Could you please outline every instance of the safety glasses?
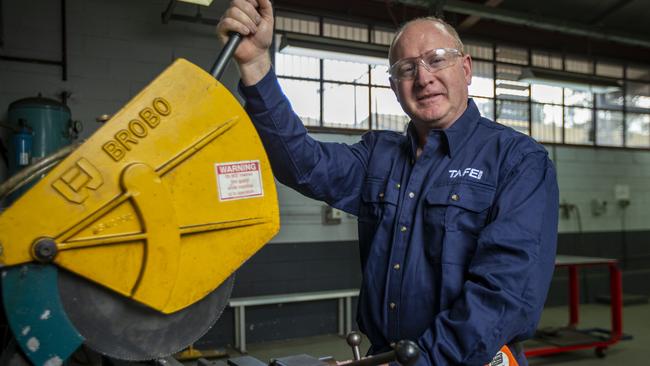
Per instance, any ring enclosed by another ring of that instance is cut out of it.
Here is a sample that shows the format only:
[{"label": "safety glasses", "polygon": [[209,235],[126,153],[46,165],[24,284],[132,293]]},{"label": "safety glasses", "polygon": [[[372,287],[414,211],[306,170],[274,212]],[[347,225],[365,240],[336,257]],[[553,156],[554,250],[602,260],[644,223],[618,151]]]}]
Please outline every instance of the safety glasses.
[{"label": "safety glasses", "polygon": [[398,61],[387,70],[392,79],[401,81],[406,80],[411,80],[416,77],[418,70],[418,66],[422,65],[428,72],[434,73],[438,71],[451,66],[455,64],[457,59],[464,54],[455,48],[439,48],[430,50],[418,57],[406,58]]}]

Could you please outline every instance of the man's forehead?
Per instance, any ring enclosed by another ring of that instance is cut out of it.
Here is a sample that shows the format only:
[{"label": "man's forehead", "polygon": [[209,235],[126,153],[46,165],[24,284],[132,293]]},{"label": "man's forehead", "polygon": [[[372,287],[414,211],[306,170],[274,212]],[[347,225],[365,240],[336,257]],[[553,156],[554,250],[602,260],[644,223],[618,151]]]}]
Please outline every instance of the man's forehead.
[{"label": "man's forehead", "polygon": [[[402,30],[395,40],[394,49],[394,56],[398,58],[402,58],[404,53],[408,53],[417,52],[418,48],[451,47],[456,47],[455,39],[442,24],[433,20],[423,19],[410,24]],[[416,55],[407,55],[407,57]]]}]

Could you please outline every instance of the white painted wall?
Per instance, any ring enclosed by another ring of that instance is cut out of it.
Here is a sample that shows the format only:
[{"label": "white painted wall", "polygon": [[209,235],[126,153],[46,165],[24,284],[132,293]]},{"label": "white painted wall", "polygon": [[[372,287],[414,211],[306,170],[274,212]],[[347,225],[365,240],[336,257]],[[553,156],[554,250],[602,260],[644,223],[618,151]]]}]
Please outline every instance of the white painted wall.
[{"label": "white painted wall", "polygon": [[[69,103],[74,118],[83,121],[85,129],[81,137],[87,137],[100,126],[94,119],[104,113],[113,114],[176,58],[185,58],[205,69],[211,66],[220,48],[212,26],[182,22],[161,23],[161,15],[167,4],[167,0],[68,0],[68,41],[69,81],[61,81],[61,68],[52,66],[0,61],[0,120],[4,118],[9,102],[40,93],[54,99],[62,90],[72,93]],[[621,230],[623,211],[614,204],[614,184],[629,184],[632,194],[632,203],[626,210],[626,230],[650,230],[650,171],[650,152],[563,147],[548,148],[558,167],[561,199],[576,205],[580,209],[583,231],[608,231]],[[3,0],[4,28],[4,46],[0,51],[4,55],[60,59],[59,0]],[[345,214],[340,225],[322,225],[321,204],[303,197],[281,185],[278,191],[281,204],[282,229],[273,243],[356,240],[356,219]],[[560,232],[578,232],[577,215],[573,211],[569,219],[560,219]],[[608,204],[606,214],[597,217],[591,216],[591,199],[607,200]],[[235,67],[231,65],[224,75],[222,82],[234,92],[238,77]],[[315,133],[317,139],[354,143],[358,137]],[[203,16],[218,18],[228,2],[224,0],[216,0],[214,5]],[[193,6],[179,4],[175,12],[191,15],[195,11]]]}]

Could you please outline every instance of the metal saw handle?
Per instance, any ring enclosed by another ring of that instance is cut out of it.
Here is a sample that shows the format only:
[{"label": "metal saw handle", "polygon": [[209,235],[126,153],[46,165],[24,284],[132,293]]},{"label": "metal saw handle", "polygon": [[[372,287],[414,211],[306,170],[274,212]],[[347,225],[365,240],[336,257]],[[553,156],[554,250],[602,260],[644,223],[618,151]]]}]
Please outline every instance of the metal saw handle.
[{"label": "metal saw handle", "polygon": [[345,366],[377,366],[389,363],[390,362],[396,361],[403,366],[410,366],[414,365],[418,358],[420,353],[420,350],[414,342],[407,340],[400,340],[395,346],[393,351],[383,353],[353,361],[345,364]]},{"label": "metal saw handle", "polygon": [[217,59],[211,68],[210,72],[216,80],[220,80],[223,73],[236,49],[242,40],[242,36],[238,33],[234,32],[230,32],[230,37],[228,41],[221,51]]}]

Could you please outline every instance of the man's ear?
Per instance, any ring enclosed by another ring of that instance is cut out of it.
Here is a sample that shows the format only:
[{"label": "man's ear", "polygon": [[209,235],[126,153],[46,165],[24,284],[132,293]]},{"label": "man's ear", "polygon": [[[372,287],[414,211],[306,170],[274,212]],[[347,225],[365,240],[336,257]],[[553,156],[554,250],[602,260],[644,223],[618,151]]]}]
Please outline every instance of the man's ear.
[{"label": "man's ear", "polygon": [[465,55],[463,58],[463,64],[462,64],[464,75],[466,82],[467,86],[471,84],[472,76],[472,60],[470,55]]},{"label": "man's ear", "polygon": [[397,89],[397,86],[393,78],[389,77],[389,80],[390,86],[395,95],[398,102],[399,103],[401,103],[399,93]]}]

